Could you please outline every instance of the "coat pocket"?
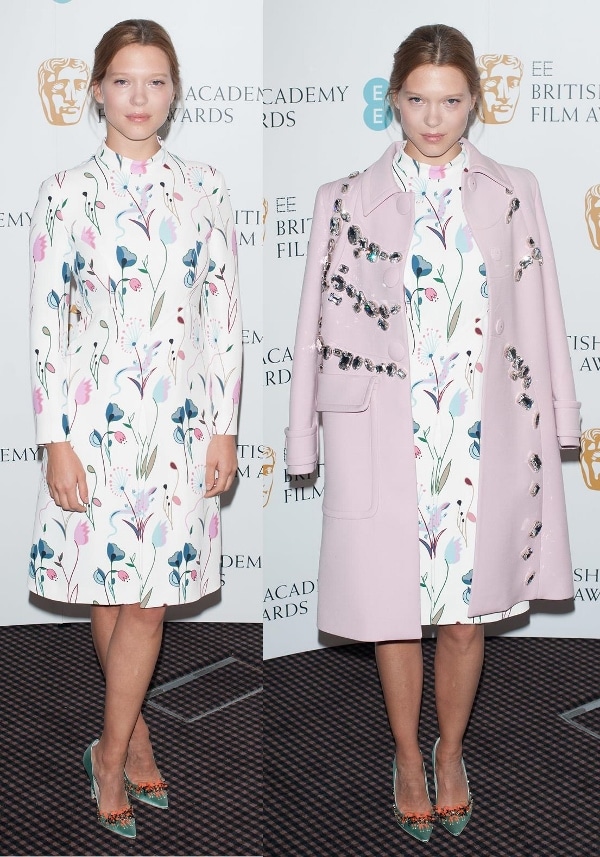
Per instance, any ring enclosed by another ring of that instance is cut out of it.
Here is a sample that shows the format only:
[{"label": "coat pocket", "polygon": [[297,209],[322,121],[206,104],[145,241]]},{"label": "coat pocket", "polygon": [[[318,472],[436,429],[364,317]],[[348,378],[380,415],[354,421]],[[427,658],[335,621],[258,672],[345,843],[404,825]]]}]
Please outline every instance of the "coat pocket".
[{"label": "coat pocket", "polygon": [[322,414],[325,474],[323,513],[329,517],[355,519],[370,517],[376,513],[378,502],[378,461],[376,441],[376,426],[377,406],[375,392],[377,377],[330,375],[323,373],[318,376],[317,397],[317,408]]}]

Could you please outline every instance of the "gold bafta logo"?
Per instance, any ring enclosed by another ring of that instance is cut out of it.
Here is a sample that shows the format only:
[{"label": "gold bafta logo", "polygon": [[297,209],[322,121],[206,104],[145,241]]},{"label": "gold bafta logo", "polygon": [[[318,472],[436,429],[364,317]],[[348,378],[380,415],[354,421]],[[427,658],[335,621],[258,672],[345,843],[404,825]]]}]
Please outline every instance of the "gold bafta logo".
[{"label": "gold bafta logo", "polygon": [[264,447],[263,462],[261,466],[260,473],[262,479],[263,509],[267,506],[270,500],[273,486],[276,457],[275,451],[270,447]]},{"label": "gold bafta logo", "polygon": [[600,249],[600,185],[594,185],[587,190],[585,197],[585,217],[589,235],[591,242],[595,249]]},{"label": "gold bafta logo", "polygon": [[592,428],[584,431],[581,438],[580,463],[582,473],[586,486],[593,490],[600,490],[600,428]]},{"label": "gold bafta logo", "polygon": [[505,124],[513,120],[520,93],[520,86],[523,73],[523,64],[519,58],[511,55],[487,54],[478,57],[477,62],[481,75],[481,97],[480,118],[485,124]]},{"label": "gold bafta logo", "polygon": [[38,69],[38,92],[47,121],[52,125],[61,126],[74,125],[80,121],[86,100],[90,72],[88,66],[83,60],[74,58],[52,58],[43,62]]}]

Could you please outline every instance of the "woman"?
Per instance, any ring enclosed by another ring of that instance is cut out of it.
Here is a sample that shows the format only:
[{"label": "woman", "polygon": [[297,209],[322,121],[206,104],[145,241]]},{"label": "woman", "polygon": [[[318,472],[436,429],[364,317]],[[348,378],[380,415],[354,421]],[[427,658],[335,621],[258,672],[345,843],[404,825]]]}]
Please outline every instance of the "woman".
[{"label": "woman", "polygon": [[91,604],[92,637],[107,682],[103,734],[86,749],[84,760],[101,825],[119,834],[135,836],[135,823],[128,796],[165,809],[168,805],[167,788],[155,764],[147,726],[140,711],[158,657],[166,605],[193,602],[220,586],[219,495],[231,486],[236,469],[235,434],[240,393],[241,341],[234,222],[223,176],[206,164],[185,161],[166,150],[157,134],[180,94],[179,64],[169,34],[152,20],[126,20],[106,32],[96,49],[90,89],[106,120],[106,140],[89,160],[43,182],[31,226],[31,344],[33,396],[38,443],[46,449],[30,565],[30,588],[39,595],[59,601]]},{"label": "woman", "polygon": [[[319,627],[326,632],[376,643],[377,662],[396,750],[394,761],[394,808],[401,827],[417,839],[428,840],[436,818],[453,834],[460,834],[470,818],[472,803],[461,747],[483,661],[484,624],[525,611],[531,598],[566,599],[573,593],[559,446],[578,446],[579,417],[552,250],[536,181],[529,171],[502,166],[481,154],[463,137],[481,98],[479,75],[470,41],[452,27],[437,25],[417,28],[396,50],[388,97],[400,120],[406,141],[395,143],[369,169],[323,186],[317,196],[297,330],[287,446],[287,468],[291,474],[311,473],[317,461],[318,412],[322,416],[326,481],[319,579]],[[437,629],[435,676],[439,735],[433,754],[436,794],[430,802],[418,738],[423,669],[420,640],[422,625]]]}]

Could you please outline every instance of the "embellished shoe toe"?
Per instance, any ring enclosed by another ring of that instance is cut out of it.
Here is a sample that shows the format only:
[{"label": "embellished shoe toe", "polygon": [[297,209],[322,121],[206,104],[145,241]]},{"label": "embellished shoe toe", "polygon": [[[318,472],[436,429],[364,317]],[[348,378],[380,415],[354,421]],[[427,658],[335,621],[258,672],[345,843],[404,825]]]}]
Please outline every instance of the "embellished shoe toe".
[{"label": "embellished shoe toe", "polygon": [[[394,756],[393,767],[393,808],[396,819],[402,830],[417,840],[424,842],[428,842],[432,834],[435,817],[433,813],[407,813],[403,812],[398,808],[396,800],[396,788],[397,766],[395,757]],[[427,794],[429,795],[426,778],[425,767],[423,766]]]},{"label": "embellished shoe toe", "polygon": [[130,780],[126,773],[124,773],[125,787],[127,793],[129,797],[158,808],[164,809],[168,809],[168,786],[166,782],[162,781],[135,783]]},{"label": "embellished shoe toe", "polygon": [[467,785],[467,802],[454,806],[437,806],[437,799],[436,753],[440,738],[438,738],[434,745],[432,753],[432,758],[436,796],[436,804],[434,809],[436,818],[448,832],[456,836],[460,835],[467,825],[472,815],[473,801],[465,766],[463,758],[460,760]]},{"label": "embellished shoe toe", "polygon": [[99,808],[98,785],[93,771],[92,754],[92,749],[99,741],[95,740],[88,747],[84,753],[83,758],[83,766],[89,778],[91,794],[92,799],[96,801],[98,822],[105,828],[119,835],[129,838],[136,838],[136,825],[133,810],[130,804],[122,809],[108,813],[101,812]]}]

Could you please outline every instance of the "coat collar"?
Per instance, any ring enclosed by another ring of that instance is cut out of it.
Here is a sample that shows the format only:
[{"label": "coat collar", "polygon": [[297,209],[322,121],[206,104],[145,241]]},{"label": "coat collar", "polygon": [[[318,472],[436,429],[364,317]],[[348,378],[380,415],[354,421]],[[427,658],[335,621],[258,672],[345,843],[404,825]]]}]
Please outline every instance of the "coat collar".
[{"label": "coat collar", "polygon": [[[374,209],[391,196],[403,192],[394,179],[391,165],[394,159],[403,147],[403,141],[396,141],[389,146],[380,158],[363,172],[361,193],[364,216],[369,215]],[[513,185],[503,167],[495,161],[480,153],[478,149],[463,137],[461,142],[465,148],[468,156],[469,172],[478,173],[485,175],[505,188],[508,193],[513,193]]]}]

